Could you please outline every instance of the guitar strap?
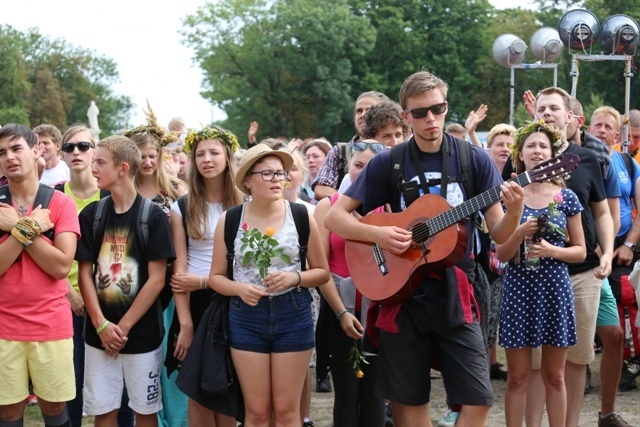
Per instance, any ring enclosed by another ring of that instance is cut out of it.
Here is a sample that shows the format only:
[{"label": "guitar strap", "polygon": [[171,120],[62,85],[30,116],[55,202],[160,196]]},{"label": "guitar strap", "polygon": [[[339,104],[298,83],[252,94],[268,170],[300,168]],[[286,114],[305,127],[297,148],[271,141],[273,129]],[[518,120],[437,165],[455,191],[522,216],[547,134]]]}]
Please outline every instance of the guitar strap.
[{"label": "guitar strap", "polygon": [[425,172],[420,161],[420,155],[418,151],[417,145],[414,139],[410,140],[411,157],[415,167],[423,194],[430,194],[429,186],[440,184],[441,188],[440,192],[442,197],[446,199],[448,183],[448,175],[450,151],[448,136],[444,134],[443,142],[441,147],[442,157],[441,180],[426,180]]}]

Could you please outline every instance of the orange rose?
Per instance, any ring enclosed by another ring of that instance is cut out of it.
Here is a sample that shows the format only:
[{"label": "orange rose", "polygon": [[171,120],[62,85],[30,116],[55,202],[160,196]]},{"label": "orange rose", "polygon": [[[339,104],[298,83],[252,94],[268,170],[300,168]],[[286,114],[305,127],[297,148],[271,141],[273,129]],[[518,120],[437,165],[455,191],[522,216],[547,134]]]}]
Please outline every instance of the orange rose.
[{"label": "orange rose", "polygon": [[265,233],[268,237],[272,237],[275,233],[275,229],[274,229],[270,227],[268,228],[267,228]]}]

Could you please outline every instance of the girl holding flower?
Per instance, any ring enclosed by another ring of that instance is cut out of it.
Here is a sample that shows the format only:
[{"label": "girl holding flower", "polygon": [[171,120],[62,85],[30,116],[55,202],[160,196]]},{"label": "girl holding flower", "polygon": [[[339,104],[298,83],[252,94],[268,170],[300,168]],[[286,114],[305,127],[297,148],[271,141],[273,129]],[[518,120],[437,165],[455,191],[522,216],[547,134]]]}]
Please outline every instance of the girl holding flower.
[{"label": "girl holding flower", "polygon": [[[500,343],[505,349],[509,370],[505,400],[506,426],[519,426],[523,425],[527,384],[531,371],[532,348],[542,347],[542,363],[541,371],[546,391],[546,401],[550,427],[564,426],[567,406],[564,372],[567,349],[577,343],[575,320],[573,291],[566,263],[575,263],[584,260],[586,253],[581,217],[582,208],[574,192],[563,186],[561,181],[533,183],[524,188],[524,208],[520,226],[507,242],[496,247],[499,260],[509,263],[504,279],[500,325]],[[516,132],[512,155],[515,171],[519,173],[533,169],[536,165],[557,155],[563,143],[556,131],[540,120],[524,126]],[[530,244],[524,245],[525,238]]]},{"label": "girl holding flower", "polygon": [[[234,184],[234,168],[233,155],[239,144],[235,135],[223,129],[211,127],[196,131],[190,131],[185,140],[185,150],[189,153],[192,166],[189,170],[188,186],[190,193],[171,205],[170,224],[176,253],[171,280],[171,285],[175,300],[176,312],[169,331],[168,352],[166,364],[169,376],[185,358],[189,350],[196,330],[214,292],[208,287],[208,279],[214,242],[213,238],[216,225],[223,211],[242,202],[242,196]],[[199,426],[236,427],[235,419],[212,411],[190,398],[188,402],[189,427]]]},{"label": "girl holding flower", "polygon": [[317,225],[309,213],[310,232],[306,256],[307,268],[302,272],[297,232],[289,202],[283,199],[284,184],[293,161],[288,153],[271,149],[262,143],[248,149],[241,159],[235,181],[237,187],[252,198],[243,205],[241,224],[236,233],[232,281],[227,278],[227,254],[224,237],[225,217],[223,212],[215,231],[213,257],[209,283],[213,289],[223,295],[230,296],[229,321],[229,338],[232,358],[239,380],[245,404],[245,427],[269,426],[272,418],[276,426],[300,427],[300,398],[314,343],[313,325],[310,307],[311,298],[307,288],[319,286],[327,282],[329,278],[327,262],[323,252]]}]

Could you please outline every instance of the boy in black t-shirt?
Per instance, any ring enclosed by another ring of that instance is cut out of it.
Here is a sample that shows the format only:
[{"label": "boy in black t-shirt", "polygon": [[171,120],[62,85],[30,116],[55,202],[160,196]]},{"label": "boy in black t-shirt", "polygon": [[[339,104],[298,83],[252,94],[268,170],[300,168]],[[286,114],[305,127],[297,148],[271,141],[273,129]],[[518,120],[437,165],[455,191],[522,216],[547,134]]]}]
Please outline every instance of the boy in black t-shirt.
[{"label": "boy in black t-shirt", "polygon": [[157,425],[156,414],[162,408],[159,376],[162,362],[161,341],[164,333],[159,295],[165,283],[166,264],[175,258],[168,221],[161,209],[151,203],[147,221],[148,236],[143,238],[140,211],[144,206],[144,199],[135,191],[134,178],[141,161],[140,151],[132,141],[122,136],[112,136],[98,142],[91,171],[98,181],[98,187],[112,192],[98,220],[95,219],[100,201],[90,204],[79,214],[82,236],[76,255],[79,265],[79,285],[87,310],[85,380],[85,412],[96,417],[96,422],[115,425],[124,382],[129,394],[129,406],[136,412],[136,426]]}]

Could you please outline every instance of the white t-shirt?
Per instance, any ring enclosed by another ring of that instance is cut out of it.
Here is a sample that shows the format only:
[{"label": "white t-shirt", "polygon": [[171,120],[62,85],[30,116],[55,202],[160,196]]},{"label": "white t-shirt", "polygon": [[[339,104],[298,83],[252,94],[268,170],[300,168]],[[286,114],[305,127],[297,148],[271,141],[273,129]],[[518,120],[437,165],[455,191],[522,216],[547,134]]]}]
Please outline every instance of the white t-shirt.
[{"label": "white t-shirt", "polygon": [[45,169],[41,178],[40,183],[47,185],[52,186],[59,183],[69,181],[70,177],[70,173],[69,169],[67,165],[64,161],[59,161],[57,165],[50,169]]},{"label": "white t-shirt", "polygon": [[[201,276],[209,276],[212,259],[214,232],[220,216],[223,211],[222,203],[211,203],[207,202],[208,210],[208,228],[206,236],[204,240],[195,240],[189,237],[188,255],[187,262],[187,272]],[[181,219],[182,217],[177,201],[172,204],[171,209],[174,213],[175,211]]]}]

